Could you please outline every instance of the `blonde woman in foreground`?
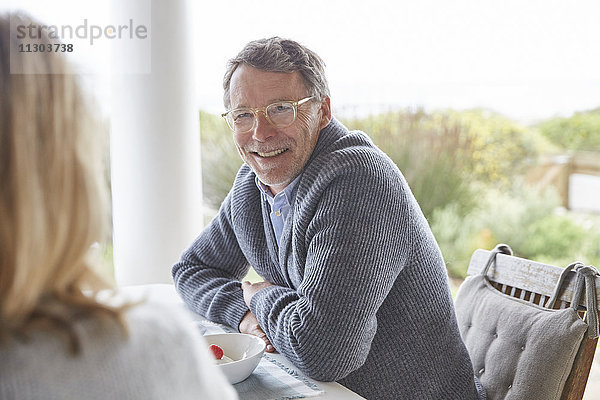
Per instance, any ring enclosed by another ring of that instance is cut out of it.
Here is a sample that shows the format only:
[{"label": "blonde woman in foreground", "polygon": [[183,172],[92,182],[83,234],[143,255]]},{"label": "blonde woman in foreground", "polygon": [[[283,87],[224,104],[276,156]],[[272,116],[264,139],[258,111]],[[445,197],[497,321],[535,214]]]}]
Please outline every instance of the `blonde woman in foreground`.
[{"label": "blonde woman in foreground", "polygon": [[[60,52],[20,53],[10,37],[10,23],[27,26],[33,21],[23,14],[0,14],[0,399],[56,400],[85,399],[236,399],[235,392],[212,362],[203,340],[183,311],[148,303],[133,305],[109,306],[96,299],[98,291],[104,288],[94,274],[89,252],[94,243],[102,242],[107,217],[103,207],[105,194],[97,140],[99,131],[95,129],[74,75]],[[10,74],[11,54],[13,71],[37,71],[37,74]],[[44,38],[35,41],[50,45],[52,39]]]}]

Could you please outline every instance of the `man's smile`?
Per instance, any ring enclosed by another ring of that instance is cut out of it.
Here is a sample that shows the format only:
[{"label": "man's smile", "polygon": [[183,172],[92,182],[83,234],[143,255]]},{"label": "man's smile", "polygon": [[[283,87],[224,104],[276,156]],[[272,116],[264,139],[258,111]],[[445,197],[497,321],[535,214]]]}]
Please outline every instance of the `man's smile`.
[{"label": "man's smile", "polygon": [[283,153],[287,151],[289,149],[287,148],[282,148],[284,149],[279,149],[267,152],[259,152],[261,151],[253,152],[252,153],[259,156],[263,158],[267,158],[274,157]]}]

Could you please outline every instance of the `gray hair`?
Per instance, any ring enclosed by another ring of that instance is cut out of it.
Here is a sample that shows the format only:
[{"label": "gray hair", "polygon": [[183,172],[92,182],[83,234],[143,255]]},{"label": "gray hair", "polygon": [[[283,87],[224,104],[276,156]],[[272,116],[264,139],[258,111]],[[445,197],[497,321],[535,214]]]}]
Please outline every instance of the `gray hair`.
[{"label": "gray hair", "polygon": [[322,59],[314,52],[295,41],[276,37],[261,39],[250,42],[240,51],[237,56],[229,60],[223,82],[224,94],[224,104],[227,109],[230,105],[230,89],[231,77],[239,65],[243,63],[263,71],[278,72],[299,72],[310,95],[317,97],[320,101],[325,97],[329,97],[329,90],[327,80],[325,76],[325,65]]}]

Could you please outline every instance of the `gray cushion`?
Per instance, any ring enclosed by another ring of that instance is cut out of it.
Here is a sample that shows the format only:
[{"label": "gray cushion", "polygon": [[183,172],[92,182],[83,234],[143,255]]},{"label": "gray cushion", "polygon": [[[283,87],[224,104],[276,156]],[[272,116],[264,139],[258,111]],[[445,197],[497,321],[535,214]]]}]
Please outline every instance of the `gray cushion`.
[{"label": "gray cushion", "polygon": [[550,310],[504,294],[492,287],[482,275],[470,277],[461,285],[455,300],[460,332],[472,359],[475,374],[480,380],[486,390],[488,399],[541,399],[546,400],[559,399],[576,354],[587,328],[587,324],[579,318],[575,310],[569,308],[561,310]]}]

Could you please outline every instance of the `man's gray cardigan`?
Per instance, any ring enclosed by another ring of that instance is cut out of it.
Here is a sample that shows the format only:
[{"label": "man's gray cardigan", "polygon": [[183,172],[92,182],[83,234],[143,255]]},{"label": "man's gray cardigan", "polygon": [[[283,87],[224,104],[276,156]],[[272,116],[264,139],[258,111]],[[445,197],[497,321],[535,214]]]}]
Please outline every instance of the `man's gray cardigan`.
[{"label": "man's gray cardigan", "polygon": [[251,265],[266,280],[277,285],[260,290],[252,299],[250,308],[273,345],[300,370],[314,379],[339,382],[368,399],[477,399],[471,361],[460,338],[443,258],[427,223],[404,178],[394,163],[361,132],[350,132],[334,118],[321,132],[315,148],[297,184],[296,195],[285,224],[279,249],[269,218],[269,205],[261,196],[251,169],[245,165],[239,170],[233,186],[214,219],[172,269],[178,291],[190,308],[214,321],[237,327],[248,309],[244,302],[239,280],[243,278]]}]

